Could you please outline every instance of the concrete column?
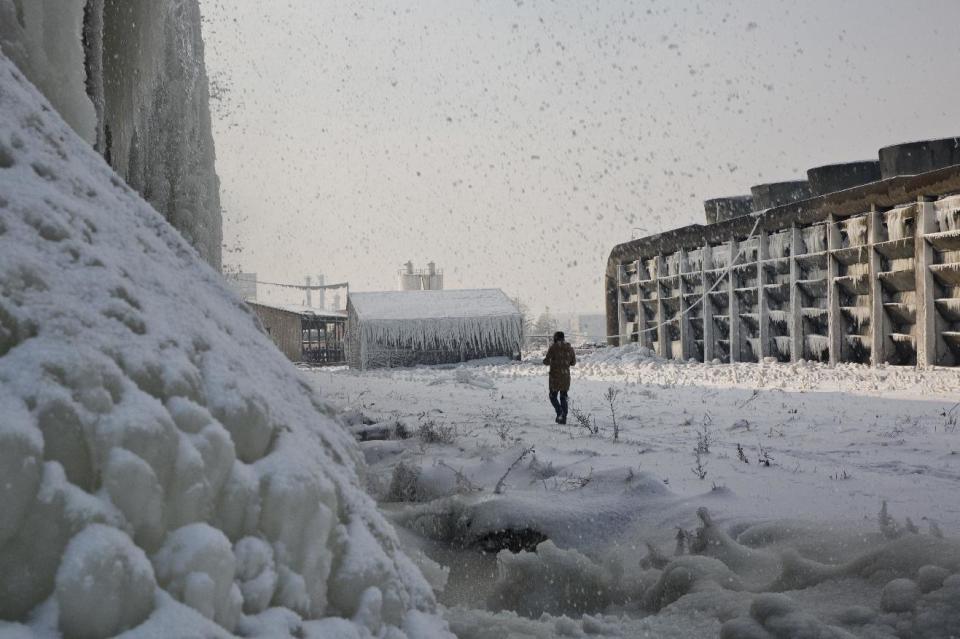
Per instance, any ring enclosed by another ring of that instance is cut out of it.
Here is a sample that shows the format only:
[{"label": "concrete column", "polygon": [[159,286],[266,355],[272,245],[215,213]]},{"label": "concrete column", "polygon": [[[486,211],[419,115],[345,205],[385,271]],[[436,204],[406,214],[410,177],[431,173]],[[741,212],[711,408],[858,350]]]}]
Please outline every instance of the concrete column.
[{"label": "concrete column", "polygon": [[927,368],[936,364],[936,334],[935,284],[930,267],[934,262],[934,249],[925,238],[926,234],[936,231],[936,222],[934,204],[921,197],[918,203],[918,210],[915,222],[915,243],[916,311],[917,315],[916,332],[917,368]]},{"label": "concrete column", "polygon": [[881,240],[881,233],[882,225],[881,214],[877,211],[876,206],[872,205],[868,217],[868,250],[871,320],[870,338],[871,344],[871,365],[876,366],[886,362],[888,355],[886,348],[887,338],[891,329],[891,323],[883,306],[883,289],[879,276],[882,269],[882,257],[877,251],[875,247]]},{"label": "concrete column", "polygon": [[642,290],[639,283],[641,278],[640,261],[638,258],[634,264],[637,282],[635,291],[636,295],[635,305],[636,307],[637,341],[640,342],[643,334],[642,332],[645,327],[646,321],[642,303]]},{"label": "concrete column", "polygon": [[655,256],[656,283],[655,287],[657,303],[657,311],[658,333],[657,353],[660,357],[667,358],[670,352],[669,329],[666,323],[666,309],[663,299],[663,293],[660,281],[660,276],[664,268],[664,259],[662,255]]},{"label": "concrete column", "polygon": [[765,286],[768,282],[768,278],[763,262],[769,258],[768,235],[767,231],[760,231],[758,235],[759,240],[757,265],[758,307],[758,320],[759,324],[758,333],[760,348],[759,360],[772,355],[771,334],[767,293]]},{"label": "concrete column", "polygon": [[729,247],[729,262],[730,270],[728,278],[728,290],[729,298],[728,302],[729,324],[730,363],[742,361],[741,348],[741,328],[740,323],[739,300],[736,293],[737,277],[733,269],[736,264],[738,249],[738,242],[732,238]]},{"label": "concrete column", "polygon": [[690,315],[687,311],[687,303],[684,296],[689,292],[689,288],[684,279],[683,274],[687,272],[688,267],[687,260],[687,250],[681,249],[678,253],[677,257],[679,278],[680,314],[679,327],[681,346],[681,352],[673,354],[674,358],[685,361],[692,357],[695,349],[693,341],[692,329],[690,323]]},{"label": "concrete column", "polygon": [[803,317],[802,313],[803,301],[802,292],[797,283],[800,278],[800,267],[797,258],[802,242],[802,235],[798,226],[794,223],[791,228],[790,269],[790,311],[788,328],[791,342],[791,362],[797,362],[803,359],[804,336],[803,331]]},{"label": "concrete column", "polygon": [[617,302],[619,345],[621,346],[629,341],[628,329],[624,310],[623,279],[623,264],[617,264],[617,292],[616,296]]},{"label": "concrete column", "polygon": [[827,237],[827,273],[829,362],[832,367],[842,360],[843,328],[843,320],[840,308],[839,291],[835,281],[839,274],[839,264],[832,253],[841,247],[841,237],[834,214],[830,214],[828,218]]},{"label": "concrete column", "polygon": [[[642,289],[638,284],[638,318],[638,322],[642,322],[638,338],[638,342],[643,346],[652,350],[654,346],[652,338],[652,333],[647,330],[656,325],[656,322],[650,322],[647,317],[647,313],[646,306],[642,299]],[[637,263],[638,273],[642,273],[645,266],[642,259],[638,259]],[[650,273],[651,279],[654,274]]]},{"label": "concrete column", "polygon": [[702,288],[704,295],[702,302],[703,330],[703,362],[711,362],[715,357],[714,308],[710,296],[707,292],[712,284],[708,281],[707,272],[709,264],[712,268],[712,248],[708,243],[702,248],[701,275]]}]

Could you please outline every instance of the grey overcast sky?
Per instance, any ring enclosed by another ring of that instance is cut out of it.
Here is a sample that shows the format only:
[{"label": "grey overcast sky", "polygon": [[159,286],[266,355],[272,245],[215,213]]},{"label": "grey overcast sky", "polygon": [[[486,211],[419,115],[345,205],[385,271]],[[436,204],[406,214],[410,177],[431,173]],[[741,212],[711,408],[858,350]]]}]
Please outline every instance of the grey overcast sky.
[{"label": "grey overcast sky", "polygon": [[[507,0],[203,0],[208,67],[216,87],[226,89],[215,110],[215,134],[225,216],[226,262],[272,281],[301,281],[304,275],[323,272],[329,281],[349,280],[352,290],[391,290],[401,263],[435,261],[444,269],[447,288],[497,287],[523,299],[535,311],[598,311],[604,307],[601,277],[610,247],[631,238],[703,220],[702,199],[748,192],[752,184],[802,177],[811,166],[875,157],[878,148],[892,143],[960,134],[959,0],[603,0],[590,2]],[[266,299],[298,301],[297,294],[266,291]]]}]

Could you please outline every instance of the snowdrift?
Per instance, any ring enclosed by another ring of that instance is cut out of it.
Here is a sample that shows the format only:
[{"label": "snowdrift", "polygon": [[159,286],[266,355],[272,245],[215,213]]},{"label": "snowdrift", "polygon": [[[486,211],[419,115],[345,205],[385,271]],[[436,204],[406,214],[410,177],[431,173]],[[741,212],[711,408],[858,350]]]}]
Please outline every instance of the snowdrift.
[{"label": "snowdrift", "polygon": [[0,53],[0,621],[0,632],[81,637],[195,636],[248,635],[447,637],[428,583],[400,549],[394,532],[359,486],[357,446],[259,328],[253,315],[177,232],[114,173],[90,145],[77,136],[7,58]]}]

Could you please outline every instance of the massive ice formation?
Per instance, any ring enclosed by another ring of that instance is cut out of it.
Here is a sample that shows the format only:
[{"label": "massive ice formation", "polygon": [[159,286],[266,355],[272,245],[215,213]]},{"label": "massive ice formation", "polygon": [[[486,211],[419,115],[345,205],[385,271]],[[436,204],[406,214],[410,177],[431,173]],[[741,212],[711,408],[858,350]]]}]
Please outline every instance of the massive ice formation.
[{"label": "massive ice formation", "polygon": [[98,149],[121,176],[177,228],[208,262],[219,268],[222,235],[218,180],[215,165],[198,0],[0,0],[0,47],[40,89],[75,131]]},{"label": "massive ice formation", "polygon": [[227,632],[291,634],[302,636],[447,636],[428,584],[399,547],[397,537],[359,486],[356,444],[258,327],[245,305],[222,285],[219,275],[74,132],[6,57],[0,54],[0,634],[59,631],[66,637],[107,637],[132,628],[132,636],[218,636]]}]

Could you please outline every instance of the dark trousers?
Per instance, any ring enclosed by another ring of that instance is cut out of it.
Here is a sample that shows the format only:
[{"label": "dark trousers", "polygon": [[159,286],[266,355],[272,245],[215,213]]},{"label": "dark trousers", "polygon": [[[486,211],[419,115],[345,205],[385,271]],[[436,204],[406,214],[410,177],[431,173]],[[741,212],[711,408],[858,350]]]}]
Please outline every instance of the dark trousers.
[{"label": "dark trousers", "polygon": [[549,394],[550,401],[554,408],[558,416],[566,417],[568,413],[568,395],[567,391],[550,391]]}]

